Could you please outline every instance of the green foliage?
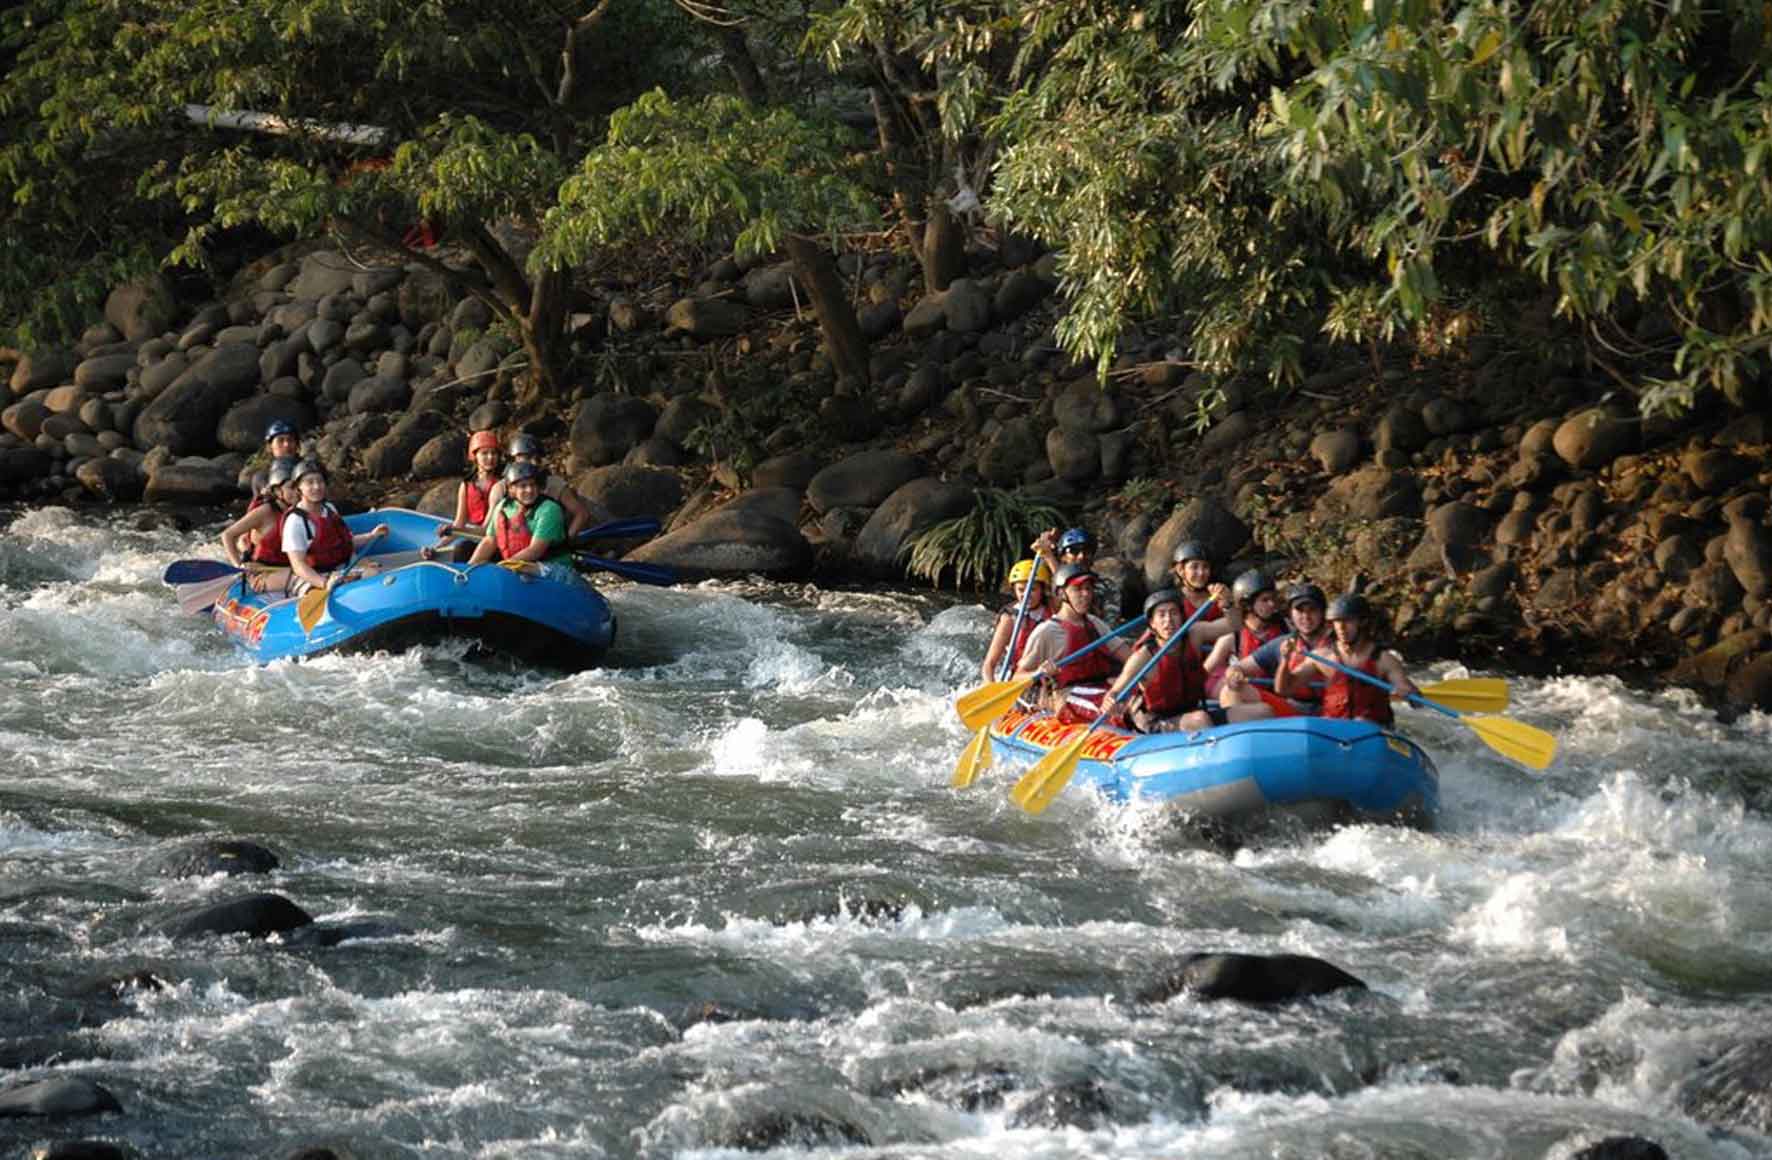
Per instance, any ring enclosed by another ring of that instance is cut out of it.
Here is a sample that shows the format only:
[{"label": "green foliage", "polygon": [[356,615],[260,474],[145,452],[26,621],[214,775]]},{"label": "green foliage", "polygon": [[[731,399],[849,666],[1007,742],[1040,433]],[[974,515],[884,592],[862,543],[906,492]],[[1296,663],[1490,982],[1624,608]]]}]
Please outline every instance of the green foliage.
[{"label": "green foliage", "polygon": [[911,574],[938,586],[944,576],[951,576],[956,587],[995,588],[1015,561],[1027,555],[1028,545],[1040,530],[1062,523],[1062,513],[1051,503],[1020,493],[988,488],[976,491],[974,510],[964,515],[940,522],[911,538],[901,550]]},{"label": "green foliage", "polygon": [[748,479],[755,465],[767,456],[768,439],[782,431],[799,429],[806,418],[815,414],[825,389],[809,380],[769,378],[732,386],[728,402],[716,414],[697,425],[687,436],[686,446],[709,460],[727,463],[741,478]]},{"label": "green foliage", "polygon": [[674,101],[662,90],[652,91],[612,117],[606,142],[587,156],[579,170],[561,186],[558,206],[550,211],[532,263],[568,267],[610,242],[669,234],[701,241],[732,238],[739,255],[768,254],[779,247],[786,233],[831,233],[872,223],[876,215],[874,199],[865,182],[870,166],[854,154],[854,136],[837,124],[808,119],[786,108],[758,109],[734,97],[716,96],[689,102]]}]

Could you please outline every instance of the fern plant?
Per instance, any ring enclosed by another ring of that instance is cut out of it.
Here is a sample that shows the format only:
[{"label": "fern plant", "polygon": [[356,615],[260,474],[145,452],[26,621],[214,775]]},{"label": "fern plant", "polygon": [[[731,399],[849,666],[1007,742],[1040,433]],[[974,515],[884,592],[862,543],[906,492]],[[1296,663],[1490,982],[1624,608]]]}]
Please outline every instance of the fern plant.
[{"label": "fern plant", "polygon": [[1027,553],[1029,543],[1039,531],[1062,523],[1062,513],[1053,504],[1038,498],[993,487],[977,490],[972,512],[937,523],[909,539],[900,550],[901,557],[908,557],[908,572],[939,587],[943,576],[951,574],[955,587],[994,588],[1013,563]]}]

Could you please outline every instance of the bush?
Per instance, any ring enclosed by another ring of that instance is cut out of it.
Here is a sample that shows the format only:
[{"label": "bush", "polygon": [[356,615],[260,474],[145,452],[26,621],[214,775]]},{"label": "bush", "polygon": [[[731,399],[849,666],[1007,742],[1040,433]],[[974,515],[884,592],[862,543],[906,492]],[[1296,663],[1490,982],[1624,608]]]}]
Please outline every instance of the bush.
[{"label": "bush", "polygon": [[944,575],[952,575],[955,587],[995,588],[1013,563],[1027,554],[1027,546],[1039,531],[1060,524],[1063,514],[1051,503],[1032,497],[995,488],[978,490],[972,512],[936,524],[910,539],[900,551],[909,558],[908,571],[938,587]]}]

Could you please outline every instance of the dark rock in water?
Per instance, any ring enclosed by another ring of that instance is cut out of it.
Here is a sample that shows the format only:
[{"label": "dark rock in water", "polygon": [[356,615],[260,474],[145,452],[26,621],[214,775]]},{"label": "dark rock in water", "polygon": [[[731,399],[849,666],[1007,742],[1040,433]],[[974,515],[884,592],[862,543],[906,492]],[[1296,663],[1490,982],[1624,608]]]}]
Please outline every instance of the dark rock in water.
[{"label": "dark rock in water", "polygon": [[100,498],[118,502],[132,502],[140,498],[145,488],[145,482],[139,470],[120,460],[107,457],[88,460],[75,470],[75,477],[88,492]]},{"label": "dark rock in water", "polygon": [[1010,1070],[1001,1066],[986,1065],[977,1068],[941,1067],[922,1068],[881,1085],[873,1094],[881,1098],[895,1097],[914,1092],[921,1093],[941,1104],[971,1113],[991,1111],[1003,1106],[1006,1095],[1016,1089],[1020,1082]]},{"label": "dark rock in water", "polygon": [[806,1149],[850,1145],[869,1145],[872,1141],[860,1128],[832,1117],[817,1113],[774,1111],[750,1117],[708,1143],[715,1147],[730,1147],[750,1151],[766,1151],[786,1146]]},{"label": "dark rock in water", "polygon": [[197,877],[218,874],[229,875],[270,873],[279,867],[280,861],[270,849],[253,842],[236,839],[201,839],[182,846],[159,859],[153,868],[157,874],[174,877]]},{"label": "dark rock in water", "polygon": [[84,1054],[83,1049],[77,1051],[73,1041],[51,1036],[41,1036],[28,1038],[0,1039],[0,1070],[18,1070],[37,1067]]},{"label": "dark rock in water", "polygon": [[288,933],[285,938],[286,945],[293,947],[331,947],[347,941],[399,937],[412,934],[411,929],[391,920],[379,919],[367,919],[341,924],[314,924],[301,927]]},{"label": "dark rock in water", "polygon": [[1772,1036],[1739,1043],[1715,1058],[1704,1063],[1682,1086],[1678,1097],[1681,1109],[1698,1121],[1732,1127],[1742,1127],[1764,1134],[1772,1134]]},{"label": "dark rock in water", "polygon": [[262,937],[303,927],[313,923],[313,917],[285,897],[269,893],[253,895],[209,906],[188,914],[169,925],[168,931],[175,939],[207,934],[246,934],[252,937]]},{"label": "dark rock in water", "polygon": [[236,473],[223,467],[167,464],[149,474],[143,497],[150,503],[155,502],[202,506],[231,502],[240,495],[242,490]]},{"label": "dark rock in water", "polygon": [[1585,1146],[1570,1155],[1569,1160],[1668,1160],[1668,1154],[1660,1145],[1640,1137],[1630,1136],[1612,1136]]},{"label": "dark rock in water", "polygon": [[150,970],[145,968],[122,974],[107,974],[90,979],[79,988],[80,993],[119,998],[132,991],[162,991],[170,985],[168,981],[156,975]]},{"label": "dark rock in water", "polygon": [[298,1145],[284,1155],[284,1160],[354,1160],[356,1154],[342,1144],[328,1143]]},{"label": "dark rock in water", "polygon": [[17,1117],[38,1117],[55,1118],[122,1110],[121,1105],[108,1090],[88,1080],[76,1077],[58,1077],[23,1085],[0,1093],[0,1118]]},{"label": "dark rock in water", "polygon": [[755,573],[778,577],[803,575],[812,564],[812,548],[794,525],[762,512],[721,509],[649,542],[628,555],[627,560],[671,566],[690,579]]},{"label": "dark rock in water", "polygon": [[1052,1129],[1069,1127],[1090,1130],[1112,1121],[1113,1109],[1100,1082],[1093,1080],[1083,1080],[1044,1089],[1018,1108],[1010,1118],[1009,1125],[1013,1129],[1034,1127]]},{"label": "dark rock in water", "polygon": [[129,1152],[113,1142],[96,1140],[74,1140],[57,1142],[38,1146],[28,1153],[29,1160],[125,1160]]},{"label": "dark rock in water", "polygon": [[1177,969],[1137,995],[1140,1002],[1161,1002],[1183,992],[1205,999],[1232,999],[1248,1002],[1280,1002],[1323,994],[1345,988],[1366,989],[1366,983],[1324,960],[1302,955],[1279,955],[1269,956],[1233,953],[1199,953],[1188,956]]},{"label": "dark rock in water", "polygon": [[936,523],[962,515],[971,510],[974,500],[973,488],[961,484],[925,477],[913,480],[896,489],[873,513],[856,537],[852,559],[858,564],[881,574],[901,575],[904,562],[901,552],[910,540]]}]

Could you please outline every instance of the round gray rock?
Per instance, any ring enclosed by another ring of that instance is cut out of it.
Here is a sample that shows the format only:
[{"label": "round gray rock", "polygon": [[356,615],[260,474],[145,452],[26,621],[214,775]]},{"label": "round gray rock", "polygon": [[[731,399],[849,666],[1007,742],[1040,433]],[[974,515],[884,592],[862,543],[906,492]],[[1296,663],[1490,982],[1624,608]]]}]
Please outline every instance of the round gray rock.
[{"label": "round gray rock", "polygon": [[920,458],[895,450],[886,449],[864,452],[850,456],[821,470],[808,482],[806,498],[815,511],[822,514],[836,507],[876,507],[901,486],[926,473],[928,467]]},{"label": "round gray rock", "polygon": [[673,567],[687,579],[758,574],[775,577],[802,576],[811,566],[813,554],[810,545],[792,524],[762,512],[722,509],[648,543],[628,555],[627,559]]}]

